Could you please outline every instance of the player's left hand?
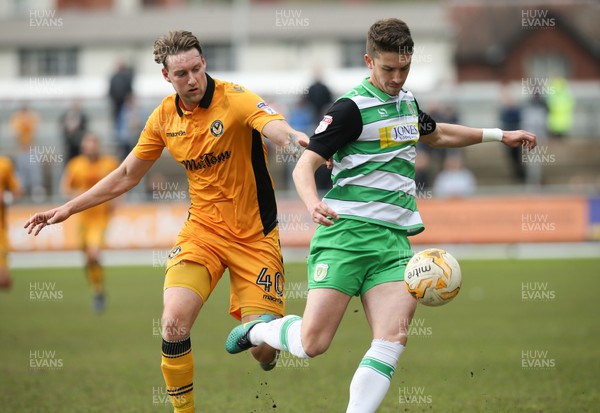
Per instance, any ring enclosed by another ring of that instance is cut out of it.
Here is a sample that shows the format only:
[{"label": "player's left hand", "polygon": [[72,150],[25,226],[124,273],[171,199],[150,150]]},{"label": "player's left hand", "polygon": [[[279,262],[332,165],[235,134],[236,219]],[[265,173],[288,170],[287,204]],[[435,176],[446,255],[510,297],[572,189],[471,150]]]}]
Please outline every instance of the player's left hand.
[{"label": "player's left hand", "polygon": [[517,147],[521,146],[529,150],[534,149],[537,145],[537,140],[536,135],[532,133],[527,131],[519,130],[513,131],[503,131],[502,143],[510,147]]}]

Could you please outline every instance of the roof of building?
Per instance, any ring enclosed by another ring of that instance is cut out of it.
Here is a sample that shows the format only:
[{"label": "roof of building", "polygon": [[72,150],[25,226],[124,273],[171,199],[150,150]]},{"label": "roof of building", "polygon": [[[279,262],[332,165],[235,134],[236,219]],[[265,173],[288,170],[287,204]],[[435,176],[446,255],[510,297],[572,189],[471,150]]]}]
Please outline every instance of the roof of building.
[{"label": "roof of building", "polygon": [[457,62],[462,63],[477,62],[492,64],[500,64],[523,39],[538,30],[562,30],[571,37],[592,56],[600,57],[600,2],[584,0],[573,0],[571,1],[524,1],[517,4],[508,2],[487,3],[456,1],[448,6],[449,17],[454,30]]}]

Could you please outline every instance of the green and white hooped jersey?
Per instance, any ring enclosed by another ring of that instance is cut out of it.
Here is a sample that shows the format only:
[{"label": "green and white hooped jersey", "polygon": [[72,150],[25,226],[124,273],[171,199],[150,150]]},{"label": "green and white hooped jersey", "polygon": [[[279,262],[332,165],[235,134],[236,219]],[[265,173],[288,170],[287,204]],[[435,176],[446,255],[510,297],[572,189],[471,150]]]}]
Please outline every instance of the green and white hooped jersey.
[{"label": "green and white hooped jersey", "polygon": [[391,96],[378,89],[366,80],[335,102],[317,128],[308,147],[325,158],[333,157],[332,188],[322,199],[341,217],[357,219],[407,231],[409,236],[422,232],[424,228],[415,200],[416,191],[415,172],[416,144],[420,136],[435,131],[435,122],[425,113],[420,111],[417,103],[411,92],[403,91],[397,96]]}]

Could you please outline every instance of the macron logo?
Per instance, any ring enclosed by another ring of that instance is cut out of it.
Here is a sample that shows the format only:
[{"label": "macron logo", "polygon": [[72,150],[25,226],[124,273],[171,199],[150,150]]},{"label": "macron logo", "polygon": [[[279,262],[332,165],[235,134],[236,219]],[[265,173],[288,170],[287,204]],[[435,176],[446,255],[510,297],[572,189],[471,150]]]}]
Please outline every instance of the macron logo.
[{"label": "macron logo", "polygon": [[182,136],[186,136],[186,132],[183,130],[179,130],[181,131],[173,132],[166,132],[166,136],[169,137],[175,137]]}]

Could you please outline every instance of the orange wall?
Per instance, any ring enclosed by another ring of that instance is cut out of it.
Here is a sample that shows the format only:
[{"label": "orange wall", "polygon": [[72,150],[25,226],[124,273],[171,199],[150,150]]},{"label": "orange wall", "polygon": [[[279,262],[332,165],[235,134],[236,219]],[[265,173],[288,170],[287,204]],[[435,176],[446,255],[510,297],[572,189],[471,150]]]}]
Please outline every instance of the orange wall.
[{"label": "orange wall", "polygon": [[[422,199],[417,202],[426,227],[425,231],[411,239],[413,244],[479,243],[557,242],[584,241],[588,236],[588,203],[586,198],[574,196],[544,197],[496,197],[444,200]],[[142,204],[122,204],[118,206],[107,231],[107,247],[114,249],[139,249],[156,248],[167,249],[172,246],[187,215],[187,204],[173,203],[146,203]],[[76,229],[77,215],[64,223],[48,227],[37,238],[30,235],[21,227],[31,214],[49,206],[25,206],[17,205],[9,208],[9,237],[13,249],[20,251],[77,249]],[[297,200],[279,200],[279,217],[282,245],[286,247],[299,247],[308,245],[315,227],[301,202]]]},{"label": "orange wall", "polygon": [[587,238],[588,218],[588,203],[585,197],[499,197],[495,198],[476,198],[461,200],[424,200],[419,203],[419,208],[426,227],[425,231],[412,239],[414,243],[507,243],[532,242],[558,242],[583,241]]}]

